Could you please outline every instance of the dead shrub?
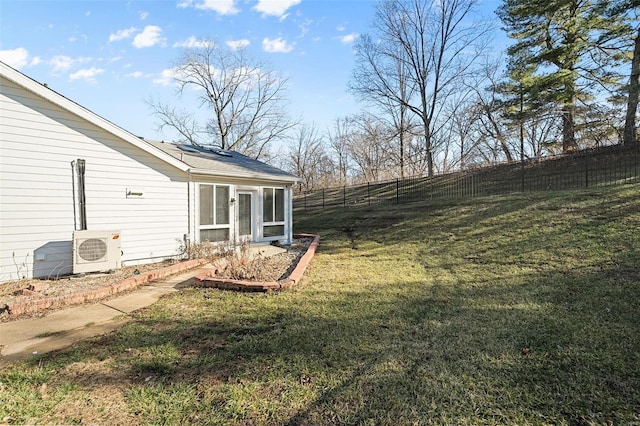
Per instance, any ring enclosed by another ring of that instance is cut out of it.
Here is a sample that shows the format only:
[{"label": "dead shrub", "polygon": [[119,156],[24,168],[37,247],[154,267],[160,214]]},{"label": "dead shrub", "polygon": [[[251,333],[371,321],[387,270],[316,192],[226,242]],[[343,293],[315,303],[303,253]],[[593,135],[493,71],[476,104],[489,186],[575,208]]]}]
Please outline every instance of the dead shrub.
[{"label": "dead shrub", "polygon": [[219,273],[221,277],[229,279],[244,280],[261,280],[265,271],[269,270],[268,259],[259,253],[255,254],[251,254],[249,241],[234,242],[233,240],[217,243],[203,242],[190,244],[185,251],[189,259],[207,259],[209,262],[224,265]]},{"label": "dead shrub", "polygon": [[242,242],[236,249],[225,258],[226,262],[226,266],[221,274],[225,278],[240,280],[259,280],[262,273],[267,267],[268,261],[261,253],[251,254],[249,250],[250,246],[249,242]]},{"label": "dead shrub", "polygon": [[188,244],[186,248],[182,248],[188,259],[206,259],[212,262],[214,262],[220,259],[225,258],[235,251],[234,244],[228,241],[221,243],[213,243],[206,241],[205,242],[193,243]]}]

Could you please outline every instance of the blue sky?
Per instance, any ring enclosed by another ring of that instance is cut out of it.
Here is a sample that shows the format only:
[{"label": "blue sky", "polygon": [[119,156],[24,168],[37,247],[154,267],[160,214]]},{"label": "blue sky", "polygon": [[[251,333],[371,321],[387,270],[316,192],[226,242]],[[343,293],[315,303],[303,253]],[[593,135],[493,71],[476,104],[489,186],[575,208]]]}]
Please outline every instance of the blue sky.
[{"label": "blue sky", "polygon": [[[211,39],[224,43],[246,45],[252,56],[267,60],[273,69],[288,78],[289,113],[309,123],[314,122],[322,130],[331,125],[335,118],[356,112],[361,108],[347,92],[347,83],[353,67],[353,42],[360,34],[365,33],[374,14],[376,2],[365,0],[255,0],[67,1],[2,0],[0,4],[0,60],[129,131],[145,138],[171,140],[173,134],[157,132],[157,121],[144,101],[152,97],[165,103],[172,103],[177,96],[166,75],[184,49],[198,40]],[[486,0],[482,11],[489,16],[499,5],[498,0]],[[185,105],[194,109],[198,105]]]}]

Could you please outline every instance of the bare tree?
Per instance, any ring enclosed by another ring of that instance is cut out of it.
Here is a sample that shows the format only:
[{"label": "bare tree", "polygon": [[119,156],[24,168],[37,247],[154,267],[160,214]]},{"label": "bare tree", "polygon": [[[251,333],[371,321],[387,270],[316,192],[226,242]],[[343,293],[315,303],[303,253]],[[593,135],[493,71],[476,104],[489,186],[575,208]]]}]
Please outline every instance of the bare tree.
[{"label": "bare tree", "polygon": [[619,104],[591,103],[576,109],[576,117],[582,125],[576,127],[576,135],[582,147],[602,146],[611,145],[618,143],[620,138],[620,129],[624,129],[624,112]]},{"label": "bare tree", "polygon": [[193,115],[182,109],[165,104],[155,98],[149,98],[146,102],[160,121],[159,126],[159,130],[164,131],[167,127],[177,132],[181,139],[186,142],[193,145],[200,145],[199,140],[201,131],[197,121]]},{"label": "bare tree", "polygon": [[[398,105],[403,105],[417,117],[421,124],[421,131],[426,153],[428,174],[433,175],[434,134],[442,125],[440,121],[444,100],[457,92],[457,84],[468,73],[478,56],[473,46],[481,48],[488,30],[486,26],[470,22],[472,10],[478,0],[385,0],[378,7],[373,24],[374,36],[362,38],[357,47],[356,65],[349,88],[362,99],[371,98]],[[407,90],[398,90],[403,87]]]},{"label": "bare tree", "polygon": [[299,189],[303,191],[307,191],[319,188],[321,184],[325,184],[333,179],[326,173],[333,174],[333,169],[329,166],[331,161],[326,152],[323,143],[323,137],[318,130],[316,126],[312,125],[302,125],[298,127],[290,144],[289,143],[286,164],[286,168],[304,180],[299,185]]},{"label": "bare tree", "polygon": [[[397,153],[393,155],[398,159],[398,164],[400,171],[400,177],[405,178],[405,163],[407,142],[409,143],[414,126],[413,120],[414,114],[407,106],[413,95],[415,85],[411,84],[408,65],[406,60],[397,60],[384,63],[379,62],[384,56],[382,52],[383,41],[373,41],[370,36],[365,34],[356,41],[357,59],[359,66],[354,73],[354,77],[350,83],[350,89],[366,103],[379,110],[393,128],[393,138],[397,139]],[[388,86],[386,90],[393,92],[396,96],[369,96],[362,84],[371,76],[364,77],[369,72],[386,74],[386,78],[381,75],[376,75],[375,79],[383,79]],[[401,49],[396,49],[396,54],[402,57],[403,53]]]},{"label": "bare tree", "polygon": [[343,186],[347,184],[349,168],[348,141],[349,135],[349,119],[345,117],[335,119],[334,128],[328,130],[328,143],[336,158],[335,159],[338,177],[337,182],[338,185]]},{"label": "bare tree", "polygon": [[425,148],[424,137],[418,134],[414,134],[407,142],[406,147],[406,153],[405,168],[407,176],[423,176],[427,174],[427,156]]},{"label": "bare tree", "polygon": [[475,125],[475,129],[479,138],[484,141],[487,146],[493,146],[497,148],[496,156],[503,158],[510,163],[514,161],[517,144],[513,136],[518,132],[507,126],[507,122],[504,118],[505,112],[505,105],[500,92],[496,89],[499,85],[503,73],[500,59],[492,60],[485,58],[479,72],[466,84],[475,94],[469,111],[470,119]]},{"label": "bare tree", "polygon": [[468,101],[464,107],[457,102],[451,105],[450,119],[443,130],[441,153],[442,159],[442,169],[445,173],[452,171],[456,168],[460,170],[464,170],[468,153],[473,150],[477,142],[477,133],[474,132],[474,111],[471,107],[471,101]]},{"label": "bare tree", "polygon": [[154,101],[147,102],[159,119],[161,128],[173,128],[188,142],[195,145],[212,145],[223,149],[234,150],[256,158],[262,157],[270,142],[281,138],[296,124],[284,112],[285,95],[287,81],[269,68],[266,62],[255,60],[249,56],[245,49],[230,49],[211,41],[201,42],[199,47],[187,49],[173,70],[173,78],[176,82],[178,95],[183,97],[188,89],[194,89],[201,108],[205,108],[209,113],[205,123],[199,123],[194,115]]},{"label": "bare tree", "polygon": [[348,150],[350,157],[355,165],[358,181],[367,182],[375,182],[396,177],[395,168],[396,164],[388,154],[391,149],[391,131],[379,120],[369,114],[365,113],[350,117],[350,122],[351,126],[348,141]]},{"label": "bare tree", "polygon": [[412,142],[416,135],[416,127],[413,119],[413,115],[406,107],[399,105],[389,105],[388,113],[379,116],[378,120],[387,130],[389,140],[386,141],[388,158],[392,161],[394,178],[398,177],[402,179],[411,175],[412,151],[411,146]]}]

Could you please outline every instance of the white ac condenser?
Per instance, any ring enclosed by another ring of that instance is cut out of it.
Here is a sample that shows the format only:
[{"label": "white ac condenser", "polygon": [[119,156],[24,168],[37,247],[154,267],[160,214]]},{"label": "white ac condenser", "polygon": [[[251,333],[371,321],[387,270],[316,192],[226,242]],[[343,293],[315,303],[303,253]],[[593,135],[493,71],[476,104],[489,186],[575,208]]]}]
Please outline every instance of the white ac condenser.
[{"label": "white ac condenser", "polygon": [[115,270],[121,268],[121,248],[120,231],[106,231],[81,230],[73,232],[73,274],[93,272],[98,272]]}]

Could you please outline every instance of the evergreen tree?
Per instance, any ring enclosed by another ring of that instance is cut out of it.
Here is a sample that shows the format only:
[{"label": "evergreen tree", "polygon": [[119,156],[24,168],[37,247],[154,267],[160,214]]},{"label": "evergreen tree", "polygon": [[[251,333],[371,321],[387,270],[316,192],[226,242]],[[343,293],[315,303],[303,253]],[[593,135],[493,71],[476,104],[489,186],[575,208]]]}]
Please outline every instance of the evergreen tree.
[{"label": "evergreen tree", "polygon": [[541,89],[541,78],[534,74],[535,68],[529,64],[516,61],[510,61],[507,68],[506,79],[496,86],[491,89],[501,95],[499,108],[502,112],[502,116],[511,126],[519,128],[521,162],[524,158],[524,123],[542,111],[552,109],[552,100]]},{"label": "evergreen tree", "polygon": [[627,106],[623,136],[623,143],[628,144],[639,141],[636,132],[636,122],[640,91],[640,0],[618,0],[611,3],[606,0],[601,0],[603,6],[606,10],[605,15],[618,25],[602,35],[619,43],[611,43],[610,49],[615,57],[620,58],[622,62],[630,62],[631,66],[626,90],[627,96]]},{"label": "evergreen tree", "polygon": [[536,77],[536,84],[524,88],[537,91],[537,95],[559,106],[562,122],[563,152],[570,152],[578,146],[575,138],[576,128],[576,111],[578,102],[588,100],[590,91],[596,88],[608,87],[612,84],[611,71],[594,60],[599,35],[613,23],[606,19],[599,4],[591,0],[504,0],[504,4],[497,12],[511,38],[517,40],[507,51],[510,57],[511,68],[517,69],[522,64],[527,64],[532,67]]},{"label": "evergreen tree", "polygon": [[632,58],[631,71],[629,80],[628,99],[624,133],[624,144],[630,144],[634,142],[638,143],[638,138],[636,128],[636,119],[640,93],[640,25],[637,29],[637,34],[634,41],[634,46]]},{"label": "evergreen tree", "polygon": [[[637,141],[636,128],[637,111],[640,92],[640,0],[598,0],[598,5],[608,24],[599,34],[597,41],[598,50],[596,59],[602,66],[613,65],[617,68],[619,89],[612,98],[615,103],[620,103],[623,99],[626,104],[626,115],[622,139],[625,144]],[[630,63],[630,73],[625,70]]]}]

